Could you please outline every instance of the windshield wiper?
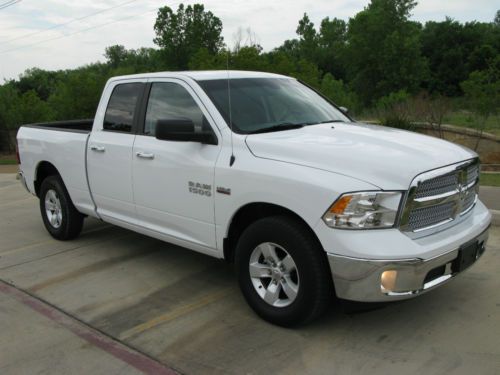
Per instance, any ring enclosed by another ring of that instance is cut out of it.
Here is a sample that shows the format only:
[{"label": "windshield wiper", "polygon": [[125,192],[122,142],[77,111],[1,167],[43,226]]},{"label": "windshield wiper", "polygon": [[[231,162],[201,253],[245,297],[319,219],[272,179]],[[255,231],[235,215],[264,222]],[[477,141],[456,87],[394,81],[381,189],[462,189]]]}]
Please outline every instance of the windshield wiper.
[{"label": "windshield wiper", "polygon": [[332,120],[327,120],[315,123],[314,124],[314,125],[318,124],[331,123],[342,123],[346,121],[343,120],[336,119]]},{"label": "windshield wiper", "polygon": [[305,125],[309,125],[309,123],[287,123],[289,122],[285,123],[278,124],[268,127],[251,131],[247,134],[253,134],[270,132],[286,130],[296,129],[304,127]]}]

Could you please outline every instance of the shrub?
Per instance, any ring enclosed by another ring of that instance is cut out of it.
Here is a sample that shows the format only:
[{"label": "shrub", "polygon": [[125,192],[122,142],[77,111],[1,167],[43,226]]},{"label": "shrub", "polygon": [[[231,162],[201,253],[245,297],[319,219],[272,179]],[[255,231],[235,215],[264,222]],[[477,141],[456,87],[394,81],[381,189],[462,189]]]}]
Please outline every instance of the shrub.
[{"label": "shrub", "polygon": [[396,128],[408,130],[414,130],[415,126],[413,120],[413,113],[410,101],[410,94],[403,90],[392,93],[379,99],[376,106],[378,117],[383,125]]}]

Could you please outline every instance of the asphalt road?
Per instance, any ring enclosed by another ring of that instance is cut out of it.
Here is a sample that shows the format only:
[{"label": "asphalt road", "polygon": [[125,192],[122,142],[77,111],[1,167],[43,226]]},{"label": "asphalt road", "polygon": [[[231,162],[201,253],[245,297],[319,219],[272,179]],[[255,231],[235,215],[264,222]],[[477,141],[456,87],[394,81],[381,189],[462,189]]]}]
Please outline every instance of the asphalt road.
[{"label": "asphalt road", "polygon": [[76,241],[56,242],[44,230],[38,210],[38,201],[23,190],[12,174],[0,174],[0,374],[44,373],[57,374],[99,374],[172,373],[171,369],[188,374],[408,374],[499,374],[500,367],[500,227],[492,227],[487,251],[478,264],[443,287],[412,300],[394,304],[349,306],[336,304],[325,317],[308,326],[292,330],[275,327],[257,318],[241,297],[231,267],[221,261],[93,220],[87,219],[83,233]]}]

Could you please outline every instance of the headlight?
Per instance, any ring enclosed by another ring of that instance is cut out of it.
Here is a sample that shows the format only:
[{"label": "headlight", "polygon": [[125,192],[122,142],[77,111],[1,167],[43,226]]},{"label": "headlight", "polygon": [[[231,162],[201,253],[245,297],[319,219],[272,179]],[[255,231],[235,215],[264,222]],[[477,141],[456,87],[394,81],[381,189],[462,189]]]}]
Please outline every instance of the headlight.
[{"label": "headlight", "polygon": [[332,228],[355,229],[389,228],[394,226],[396,219],[402,195],[402,192],[359,192],[344,194],[330,207],[323,217],[324,222]]}]

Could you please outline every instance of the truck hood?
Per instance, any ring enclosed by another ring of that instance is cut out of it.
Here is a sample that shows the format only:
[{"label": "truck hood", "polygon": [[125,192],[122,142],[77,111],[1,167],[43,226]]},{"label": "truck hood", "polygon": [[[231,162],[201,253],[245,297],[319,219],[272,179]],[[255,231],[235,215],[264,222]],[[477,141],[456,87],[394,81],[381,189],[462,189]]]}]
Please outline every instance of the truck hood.
[{"label": "truck hood", "polygon": [[415,176],[423,172],[469,159],[477,156],[474,152],[466,148],[440,139],[411,132],[380,126],[356,123],[330,123],[303,127],[299,129],[267,133],[247,135],[246,142],[250,150],[255,156],[324,170],[349,176],[369,183],[383,189],[391,189],[406,190]]}]

